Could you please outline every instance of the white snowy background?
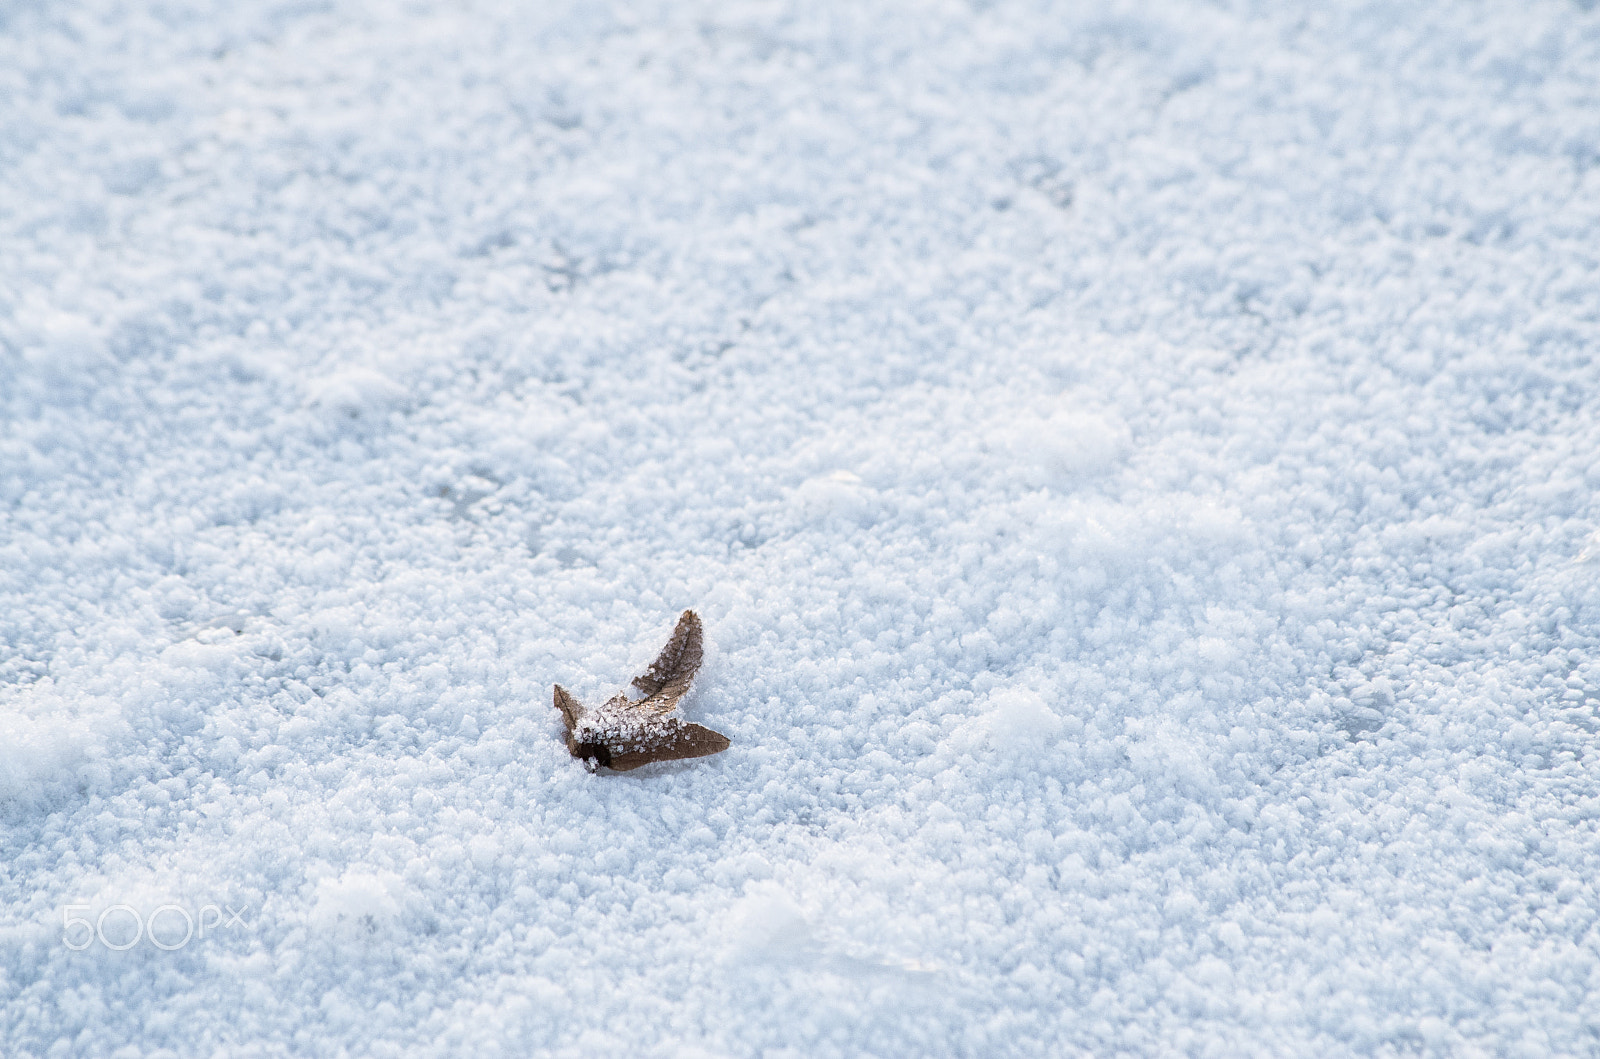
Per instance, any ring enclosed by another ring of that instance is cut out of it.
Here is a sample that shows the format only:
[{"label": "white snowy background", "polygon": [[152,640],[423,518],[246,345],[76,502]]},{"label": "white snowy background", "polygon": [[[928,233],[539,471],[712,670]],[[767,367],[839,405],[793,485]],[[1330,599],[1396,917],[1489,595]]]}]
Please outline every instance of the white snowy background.
[{"label": "white snowy background", "polygon": [[[1600,1052],[1600,9],[1574,3],[1019,3],[4,2],[0,5],[0,1041],[9,1056],[1592,1055]],[[612,694],[654,657],[684,607],[705,618],[709,654],[687,714],[734,745],[717,757],[592,776],[564,752],[550,686]],[[62,928],[82,917],[115,945],[168,904],[191,916],[230,906],[243,918],[181,945],[176,911],[122,952]]]}]

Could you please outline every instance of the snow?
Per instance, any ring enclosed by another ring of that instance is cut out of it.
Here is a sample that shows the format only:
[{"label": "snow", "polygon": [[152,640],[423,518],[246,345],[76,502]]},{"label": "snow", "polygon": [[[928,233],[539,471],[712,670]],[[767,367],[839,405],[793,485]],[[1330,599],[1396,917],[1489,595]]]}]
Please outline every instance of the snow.
[{"label": "snow", "polygon": [[[1600,1049],[1600,368],[1600,15],[1591,3],[779,3],[81,2],[0,10],[0,1036],[14,1056],[536,1055],[1591,1054]],[[598,703],[644,670],[686,607],[705,619],[706,659],[684,712],[734,741],[703,759],[592,775],[566,753],[551,685]]]}]

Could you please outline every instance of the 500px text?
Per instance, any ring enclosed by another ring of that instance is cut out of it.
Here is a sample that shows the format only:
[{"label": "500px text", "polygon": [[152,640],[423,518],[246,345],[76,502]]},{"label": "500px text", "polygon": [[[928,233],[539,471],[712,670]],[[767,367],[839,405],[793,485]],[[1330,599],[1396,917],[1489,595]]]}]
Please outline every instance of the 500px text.
[{"label": "500px text", "polygon": [[236,910],[230,906],[203,905],[194,916],[183,905],[167,904],[158,907],[145,916],[129,904],[118,904],[106,907],[93,919],[75,913],[88,912],[94,907],[85,903],[63,907],[63,944],[73,951],[83,951],[97,941],[106,948],[116,952],[131,949],[143,939],[162,951],[175,951],[220,929],[232,929],[248,926],[243,917],[247,909]]}]

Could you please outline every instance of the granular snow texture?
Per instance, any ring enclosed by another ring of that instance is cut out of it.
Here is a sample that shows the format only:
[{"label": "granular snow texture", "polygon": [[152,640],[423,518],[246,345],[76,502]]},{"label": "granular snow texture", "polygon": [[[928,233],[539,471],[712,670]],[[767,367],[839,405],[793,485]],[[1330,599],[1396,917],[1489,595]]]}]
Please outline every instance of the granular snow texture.
[{"label": "granular snow texture", "polygon": [[[1600,1043],[1600,9],[1566,0],[1428,3],[593,3],[16,0],[0,6],[0,1041],[9,1056],[711,1056],[1587,1054]],[[716,758],[593,775],[566,754],[552,684],[598,703],[643,670],[687,606],[704,617],[708,654],[684,714],[734,739]]]}]

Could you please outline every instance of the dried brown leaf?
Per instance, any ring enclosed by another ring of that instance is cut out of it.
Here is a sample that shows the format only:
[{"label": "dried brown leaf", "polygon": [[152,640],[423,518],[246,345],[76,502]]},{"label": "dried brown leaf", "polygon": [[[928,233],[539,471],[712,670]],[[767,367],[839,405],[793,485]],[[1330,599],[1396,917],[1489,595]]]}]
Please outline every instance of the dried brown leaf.
[{"label": "dried brown leaf", "polygon": [[635,702],[621,692],[596,709],[585,708],[558,684],[554,689],[554,705],[564,716],[568,752],[595,767],[604,766],[624,772],[657,761],[685,759],[717,753],[731,745],[728,738],[710,729],[684,721],[676,714],[677,703],[687,692],[703,658],[702,624],[693,610],[684,611],[670,639],[646,673],[634,679],[633,685],[647,696]]}]

